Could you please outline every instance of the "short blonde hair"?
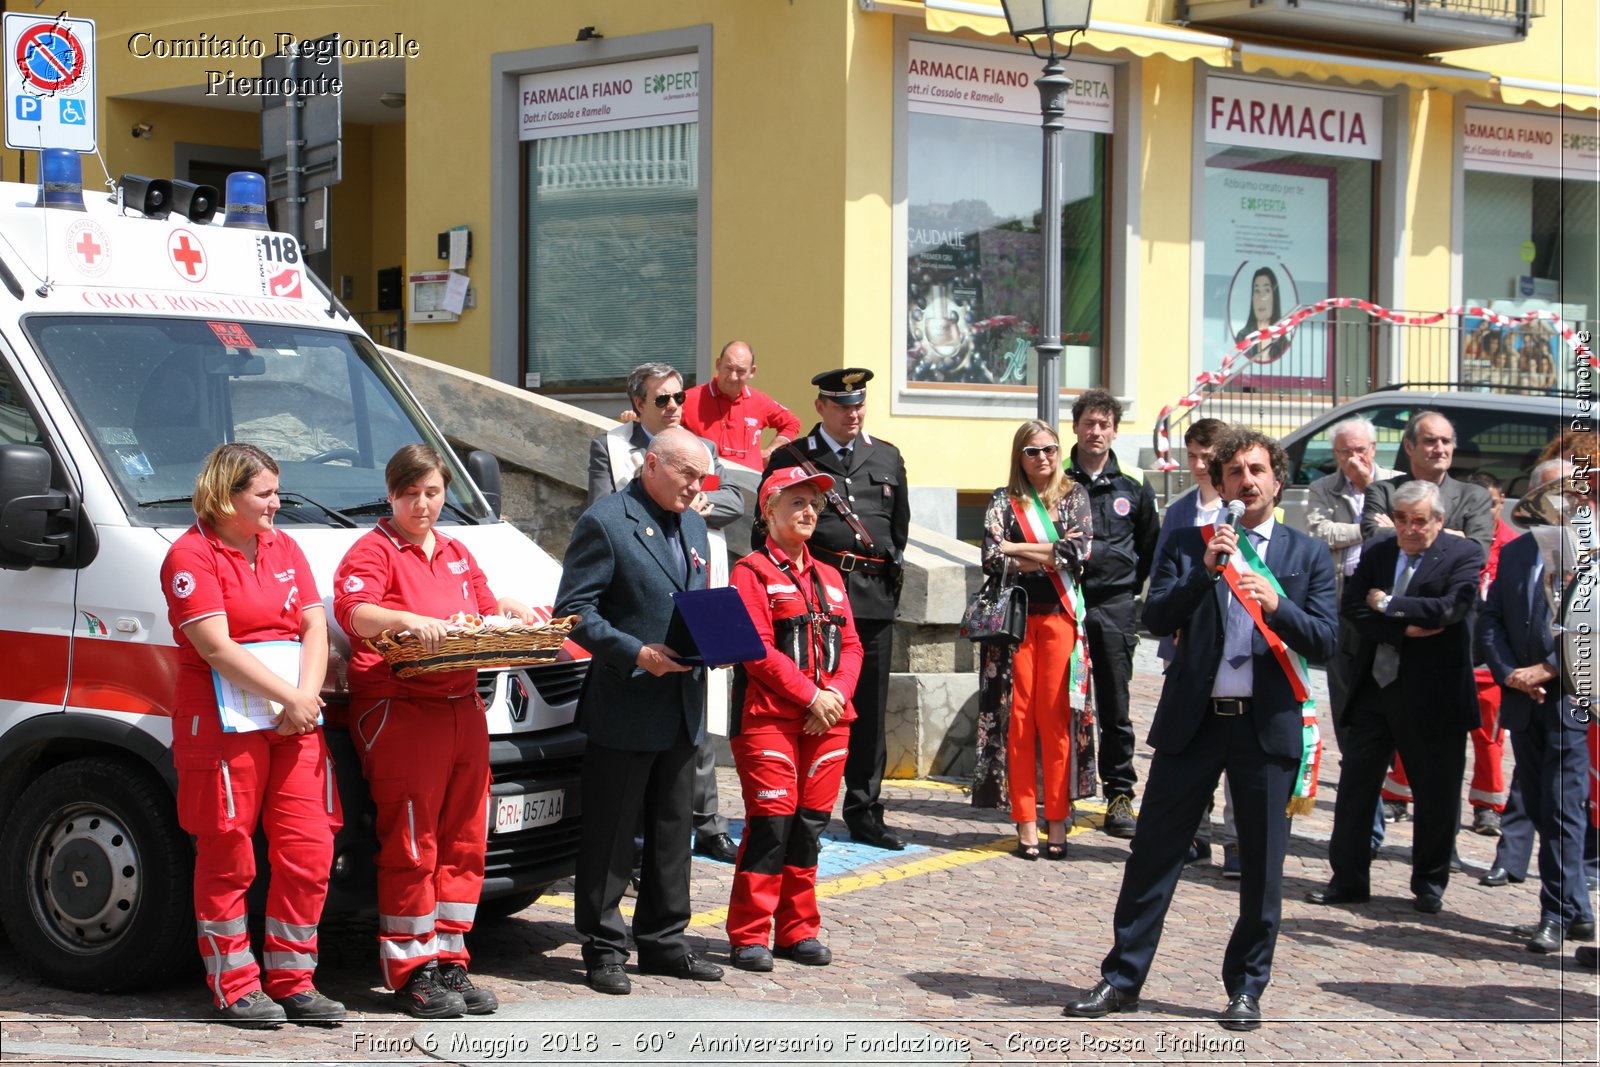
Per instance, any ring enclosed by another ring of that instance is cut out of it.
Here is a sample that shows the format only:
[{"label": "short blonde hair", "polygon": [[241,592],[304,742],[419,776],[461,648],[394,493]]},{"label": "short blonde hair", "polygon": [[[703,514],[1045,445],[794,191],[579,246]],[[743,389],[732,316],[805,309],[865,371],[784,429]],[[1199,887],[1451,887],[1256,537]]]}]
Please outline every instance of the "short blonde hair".
[{"label": "short blonde hair", "polygon": [[235,514],[231,499],[232,495],[247,488],[252,481],[263,469],[279,475],[279,466],[263,449],[249,443],[225,443],[213,449],[206,458],[196,479],[192,503],[196,515],[209,526],[215,526],[223,519]]}]

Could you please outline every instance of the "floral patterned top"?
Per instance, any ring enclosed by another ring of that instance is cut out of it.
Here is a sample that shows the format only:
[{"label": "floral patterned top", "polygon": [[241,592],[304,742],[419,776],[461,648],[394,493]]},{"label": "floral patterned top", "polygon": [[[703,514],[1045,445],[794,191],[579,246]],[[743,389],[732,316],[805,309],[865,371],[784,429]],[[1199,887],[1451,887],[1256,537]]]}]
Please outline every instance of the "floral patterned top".
[{"label": "floral patterned top", "polygon": [[[1055,568],[1066,574],[1069,581],[1075,582],[1079,579],[1092,539],[1092,512],[1087,492],[1081,484],[1072,482],[1070,492],[1058,503],[1053,517],[1059,540],[1055,542]],[[994,491],[984,517],[981,551],[982,567],[986,575],[1000,574],[1008,559],[1000,551],[1001,541],[1025,541],[1006,488],[1001,486]],[[1048,575],[1036,573],[1015,575],[1016,580],[1028,596],[1029,614],[1057,614],[1067,610]],[[1070,538],[1064,535],[1073,530],[1081,531],[1082,538]]]}]

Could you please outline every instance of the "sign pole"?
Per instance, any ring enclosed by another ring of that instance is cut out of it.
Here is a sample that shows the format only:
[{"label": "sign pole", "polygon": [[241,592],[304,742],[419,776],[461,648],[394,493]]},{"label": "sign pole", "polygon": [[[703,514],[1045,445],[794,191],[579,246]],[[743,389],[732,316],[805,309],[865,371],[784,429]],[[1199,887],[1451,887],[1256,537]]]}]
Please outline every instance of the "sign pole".
[{"label": "sign pole", "polygon": [[299,42],[289,44],[286,57],[286,80],[284,90],[294,88],[292,95],[286,91],[284,96],[287,107],[286,172],[287,181],[286,214],[286,228],[296,241],[303,244],[302,149],[304,144],[302,128],[303,106],[296,82],[300,49]]}]

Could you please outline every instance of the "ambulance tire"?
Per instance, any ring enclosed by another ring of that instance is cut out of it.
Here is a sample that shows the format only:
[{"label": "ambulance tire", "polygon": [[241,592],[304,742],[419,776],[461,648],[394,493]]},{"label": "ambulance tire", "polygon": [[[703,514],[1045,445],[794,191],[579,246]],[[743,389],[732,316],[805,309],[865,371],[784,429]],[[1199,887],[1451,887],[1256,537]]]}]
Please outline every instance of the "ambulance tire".
[{"label": "ambulance tire", "polygon": [[[0,917],[14,950],[52,984],[79,991],[119,990],[145,987],[196,958],[192,909],[192,843],[178,824],[172,792],[152,773],[113,758],[91,757],[71,760],[45,772],[22,792],[0,836]],[[52,877],[52,866],[71,865],[77,882]]]},{"label": "ambulance tire", "polygon": [[532,889],[487,899],[481,900],[477,910],[477,920],[481,922],[497,922],[512,918],[538,901],[542,895],[548,891],[554,883],[550,883]]}]

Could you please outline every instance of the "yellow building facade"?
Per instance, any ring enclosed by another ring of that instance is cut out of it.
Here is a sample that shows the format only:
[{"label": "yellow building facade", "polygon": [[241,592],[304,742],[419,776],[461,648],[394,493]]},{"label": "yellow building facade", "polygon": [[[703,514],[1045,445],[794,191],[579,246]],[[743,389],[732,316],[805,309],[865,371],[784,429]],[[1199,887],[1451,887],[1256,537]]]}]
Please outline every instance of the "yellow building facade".
[{"label": "yellow building facade", "polygon": [[[871,367],[868,430],[900,445],[913,483],[979,493],[1003,481],[1012,429],[1037,408],[1031,341],[1039,313],[1039,60],[1009,36],[997,0],[540,0],[535,4],[472,0],[456,5],[409,2],[292,7],[244,2],[201,14],[171,3],[83,3],[69,13],[95,20],[102,156],[107,172],[186,177],[252,158],[259,146],[259,98],[240,88],[283,41],[341,35],[345,164],[329,208],[330,250],[322,267],[383,341],[401,324],[407,350],[612,413],[628,366],[663,358],[703,382],[723,341],[745,338],[758,353],[758,384],[812,422],[813,373],[845,365]],[[1119,453],[1135,462],[1159,411],[1188,392],[1199,373],[1251,363],[1229,388],[1327,403],[1394,380],[1490,373],[1488,355],[1467,345],[1492,324],[1452,318],[1431,363],[1408,359],[1356,309],[1317,315],[1288,336],[1235,349],[1257,324],[1332,296],[1421,313],[1473,304],[1510,316],[1541,308],[1581,322],[1600,318],[1594,193],[1599,185],[1596,7],[1585,0],[1496,0],[1471,8],[1332,0],[1252,4],[1229,0],[1100,0],[1071,57],[1063,174],[1063,424],[1074,395],[1091,385],[1111,389],[1127,407]],[[401,285],[396,313],[394,280],[448,272],[441,234],[470,232],[467,305],[452,312],[441,285]],[[31,153],[6,152],[5,177],[34,177]],[[1539,339],[1507,331],[1508,367]]]}]

